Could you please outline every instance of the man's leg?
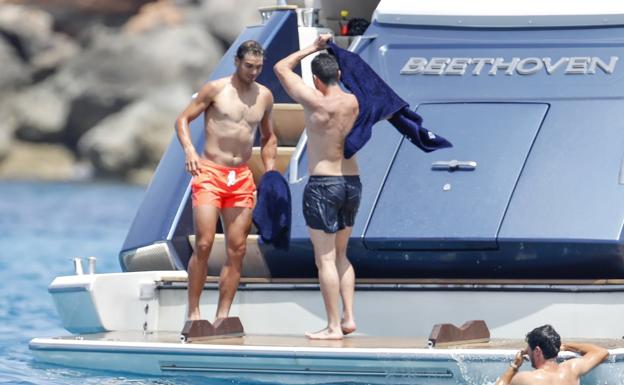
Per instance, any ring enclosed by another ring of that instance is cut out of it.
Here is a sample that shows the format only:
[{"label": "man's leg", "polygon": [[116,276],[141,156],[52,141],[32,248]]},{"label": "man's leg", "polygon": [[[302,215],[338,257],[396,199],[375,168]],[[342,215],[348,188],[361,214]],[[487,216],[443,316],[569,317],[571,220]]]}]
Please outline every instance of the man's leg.
[{"label": "man's leg", "polygon": [[352,232],[352,227],[347,227],[336,233],[336,264],[340,281],[340,294],[342,298],[343,306],[343,316],[341,322],[341,328],[344,335],[354,332],[356,328],[353,311],[353,305],[355,278],[354,270],[347,256],[347,248],[349,239]]},{"label": "man's leg", "polygon": [[195,251],[190,258],[188,266],[188,307],[187,320],[200,320],[199,301],[200,297],[203,290],[208,269],[207,265],[214,238],[219,212],[218,208],[206,205],[202,205],[193,208],[196,237],[195,243],[196,243]]},{"label": "man's leg", "polygon": [[251,226],[252,212],[251,208],[234,207],[222,209],[225,235],[226,236],[227,258],[226,262],[221,271],[219,288],[220,288],[218,308],[217,309],[216,318],[223,318],[227,317],[239,284],[243,261],[246,251],[246,242]]},{"label": "man's leg", "polygon": [[336,266],[336,252],[335,247],[336,235],[319,230],[308,228],[313,245],[315,257],[315,261],[318,269],[319,282],[324,302],[327,315],[328,324],[326,328],[315,333],[305,333],[310,339],[339,339],[343,338],[340,322],[340,311],[339,307],[340,287],[338,272]]}]

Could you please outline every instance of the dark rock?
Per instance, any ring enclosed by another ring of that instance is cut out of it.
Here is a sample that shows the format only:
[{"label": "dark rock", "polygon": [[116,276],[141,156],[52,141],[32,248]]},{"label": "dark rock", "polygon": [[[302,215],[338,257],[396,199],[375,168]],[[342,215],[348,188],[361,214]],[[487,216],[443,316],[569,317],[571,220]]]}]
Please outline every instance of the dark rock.
[{"label": "dark rock", "polygon": [[1,65],[0,76],[0,91],[5,92],[8,90],[14,89],[27,84],[31,82],[31,73],[19,56],[16,50],[0,36],[0,61]]},{"label": "dark rock", "polygon": [[68,95],[71,102],[71,106],[66,128],[68,145],[73,146],[81,136],[106,116],[117,112],[127,105],[146,96],[167,85],[178,84],[183,86],[196,88],[205,81],[223,53],[219,43],[200,26],[190,25],[183,25],[174,28],[157,30],[137,35],[107,34],[100,36],[93,46],[87,49],[53,77],[57,87]]},{"label": "dark rock", "polygon": [[23,140],[38,142],[61,142],[65,137],[64,131],[70,107],[68,98],[50,83],[46,82],[35,87],[28,88],[14,95],[10,103],[17,125],[16,136]]},{"label": "dark rock", "polygon": [[34,80],[35,82],[39,82],[57,71],[60,67],[78,54],[81,47],[66,35],[56,33],[51,36],[46,49],[39,52],[33,57],[30,63],[32,68]]},{"label": "dark rock", "polygon": [[14,133],[17,127],[17,122],[14,113],[9,107],[8,96],[0,97],[0,163],[7,157],[14,139]]},{"label": "dark rock", "polygon": [[75,37],[79,36],[82,30],[94,24],[102,24],[110,26],[120,26],[124,24],[128,18],[135,14],[141,6],[155,0],[108,0],[104,1],[84,0],[5,0],[5,2],[21,4],[36,7],[44,10],[50,13],[54,19],[55,30],[64,32]]},{"label": "dark rock", "polygon": [[66,121],[64,135],[64,141],[70,148],[74,148],[81,136],[99,123],[104,118],[117,112],[127,105],[130,100],[123,97],[115,97],[113,94],[108,97],[103,97],[95,92],[88,92],[73,100]]},{"label": "dark rock", "polygon": [[147,4],[142,7],[137,15],[130,18],[123,28],[125,32],[134,33],[140,33],[169,26],[174,26],[182,24],[185,18],[185,13],[181,7],[168,0],[160,0],[156,2]]},{"label": "dark rock", "polygon": [[11,4],[0,4],[0,33],[12,46],[21,61],[29,64],[36,80],[44,78],[78,52],[79,48],[69,37],[52,31],[53,21],[51,15],[39,9]]},{"label": "dark rock", "polygon": [[197,16],[203,20],[204,25],[207,25],[211,33],[224,42],[231,44],[238,36],[245,27],[253,25],[259,25],[261,22],[261,17],[258,8],[260,6],[275,5],[275,1],[267,0],[257,0],[251,2],[247,0],[231,0],[226,2],[218,0],[210,0],[202,3],[201,9]]},{"label": "dark rock", "polygon": [[0,4],[0,33],[11,39],[15,49],[20,53],[21,58],[25,61],[30,61],[37,53],[46,48],[52,29],[53,19],[49,14],[39,9],[11,4]]},{"label": "dark rock", "polygon": [[[162,0],[145,9],[141,16],[130,23],[125,23],[140,6],[152,2],[148,0],[0,0],[0,117],[0,176],[38,175],[49,170],[53,178],[87,177],[92,174],[145,182],[174,136],[173,126],[176,117],[188,102],[191,94],[205,82],[222,56],[226,44],[231,43],[246,26],[261,23],[256,6],[274,4],[273,0],[222,2],[218,0]],[[73,151],[77,151],[87,160],[78,166],[68,167],[66,163],[75,162]],[[75,40],[59,32],[60,29],[82,38]],[[51,14],[27,7],[23,4],[40,6]],[[20,3],[6,9],[8,3]],[[48,146],[44,142],[60,143]],[[122,30],[111,26],[125,26]]]},{"label": "dark rock", "polygon": [[98,175],[105,176],[117,176],[126,177],[131,170],[148,167],[153,169],[160,159],[174,132],[174,123],[175,119],[189,101],[192,92],[190,88],[179,86],[173,86],[159,91],[142,100],[128,106],[116,114],[109,116],[82,137],[78,144],[79,153],[91,161],[95,168]]}]

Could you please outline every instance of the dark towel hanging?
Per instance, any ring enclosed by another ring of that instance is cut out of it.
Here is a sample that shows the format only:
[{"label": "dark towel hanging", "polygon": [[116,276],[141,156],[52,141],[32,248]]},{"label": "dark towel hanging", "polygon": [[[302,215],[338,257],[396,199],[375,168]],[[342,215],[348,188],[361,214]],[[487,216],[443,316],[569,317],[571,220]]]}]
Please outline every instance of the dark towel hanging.
[{"label": "dark towel hanging", "polygon": [[278,172],[273,170],[265,173],[262,177],[257,188],[257,201],[252,214],[252,219],[259,232],[260,237],[263,242],[272,244],[279,249],[288,250],[289,246],[291,226],[291,195],[288,183],[284,177]]},{"label": "dark towel hanging", "polygon": [[341,71],[341,81],[347,89],[355,95],[359,104],[359,114],[351,131],[345,139],[344,156],[349,159],[370,140],[372,126],[380,120],[387,119],[402,134],[423,151],[430,152],[442,148],[452,147],[451,143],[447,140],[422,127],[422,117],[409,108],[409,104],[397,95],[360,56],[337,46],[333,42],[329,42],[327,48],[328,52],[336,57]]}]

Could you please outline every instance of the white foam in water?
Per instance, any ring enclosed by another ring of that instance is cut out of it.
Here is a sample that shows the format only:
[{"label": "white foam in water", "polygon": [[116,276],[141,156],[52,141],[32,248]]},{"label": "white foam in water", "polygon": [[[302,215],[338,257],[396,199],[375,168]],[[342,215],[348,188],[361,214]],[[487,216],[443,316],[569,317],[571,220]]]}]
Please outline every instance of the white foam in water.
[{"label": "white foam in water", "polygon": [[[459,378],[457,384],[474,385],[493,385],[496,381],[501,372],[505,370],[505,365],[501,362],[494,362],[490,359],[485,359],[487,358],[454,353],[451,356],[456,362],[462,378],[460,379],[464,382],[459,383]],[[497,370],[500,365],[500,372]]]}]

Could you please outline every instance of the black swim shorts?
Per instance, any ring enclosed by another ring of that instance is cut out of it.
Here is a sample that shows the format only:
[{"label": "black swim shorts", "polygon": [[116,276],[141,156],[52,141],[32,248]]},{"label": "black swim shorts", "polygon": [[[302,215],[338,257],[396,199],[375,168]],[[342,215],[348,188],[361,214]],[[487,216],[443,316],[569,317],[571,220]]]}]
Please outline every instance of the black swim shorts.
[{"label": "black swim shorts", "polygon": [[358,208],[360,203],[362,186],[360,181],[359,176],[320,176],[312,175],[309,179],[304,191],[303,198],[303,211],[305,220],[307,226],[313,229],[322,230],[327,233],[334,233],[347,227],[353,226]]}]

